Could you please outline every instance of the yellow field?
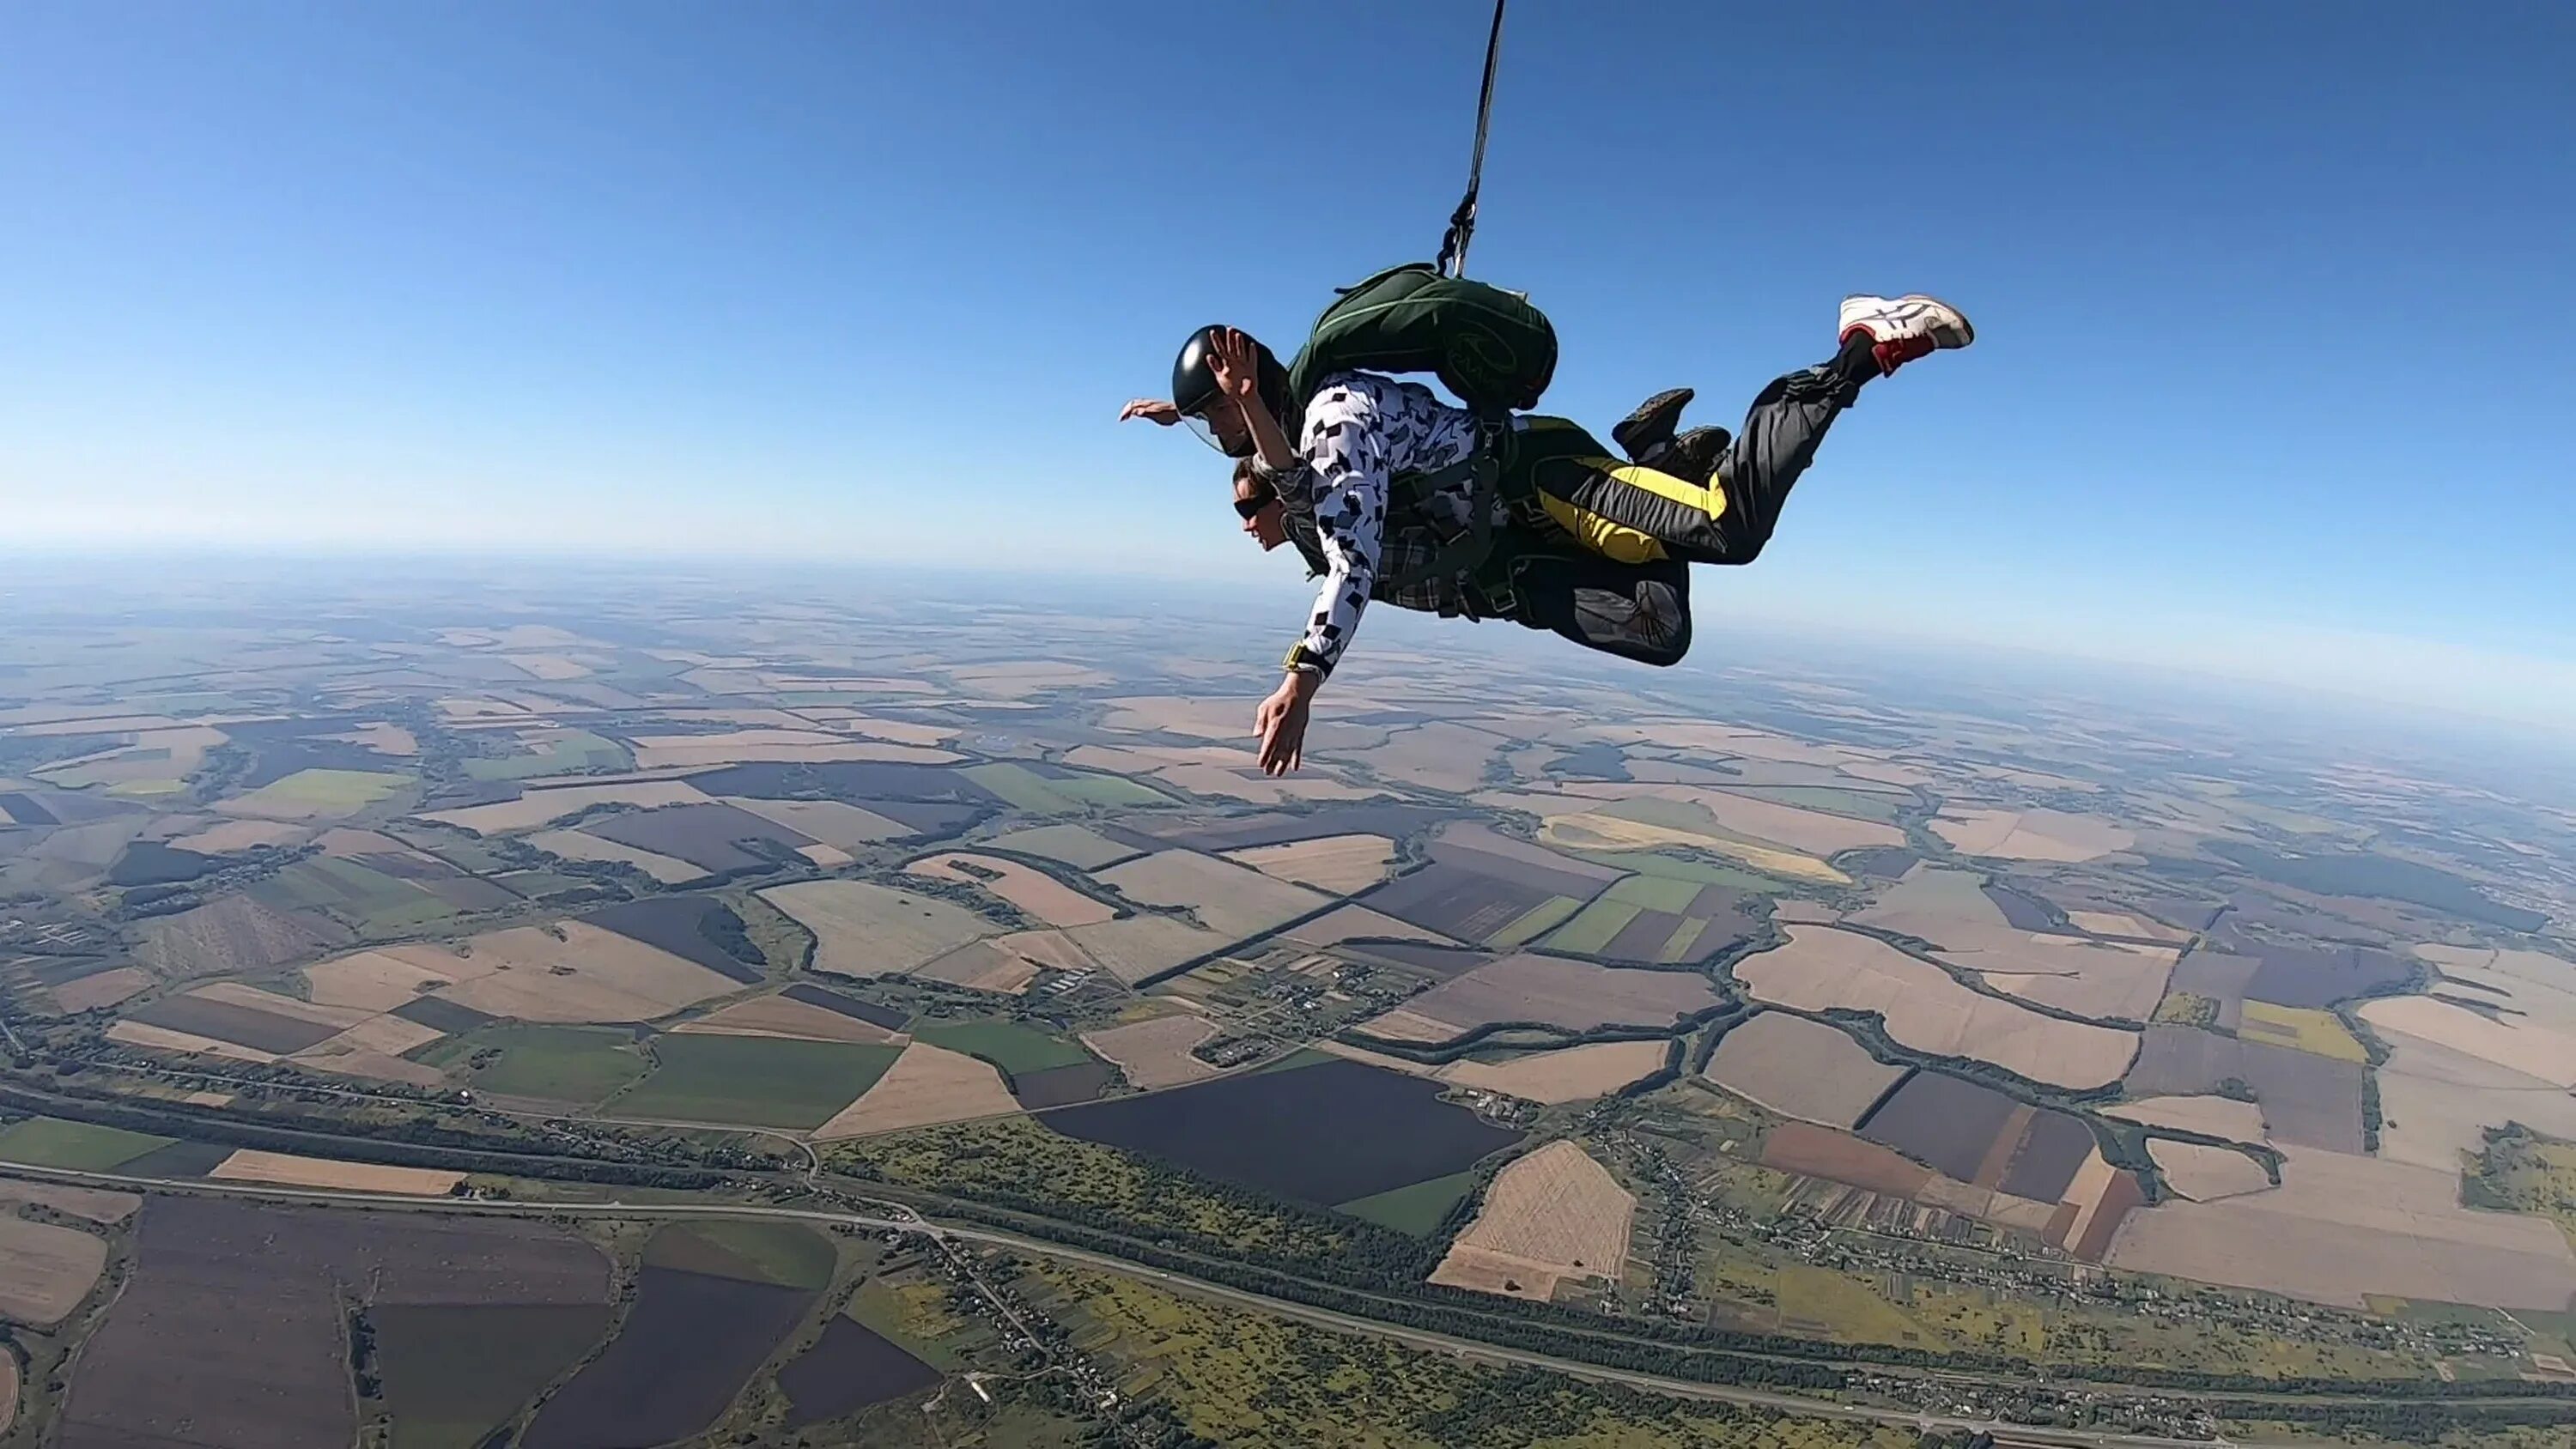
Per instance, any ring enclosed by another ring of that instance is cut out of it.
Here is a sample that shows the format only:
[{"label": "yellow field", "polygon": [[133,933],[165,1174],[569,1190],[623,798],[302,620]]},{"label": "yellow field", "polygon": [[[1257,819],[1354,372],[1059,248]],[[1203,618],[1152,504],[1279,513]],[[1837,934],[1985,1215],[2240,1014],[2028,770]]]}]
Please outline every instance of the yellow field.
[{"label": "yellow field", "polygon": [[2285,1047],[2341,1061],[2360,1063],[2368,1060],[2368,1052],[2330,1011],[2285,1007],[2249,999],[2242,1004],[2242,1018],[2238,1034],[2244,1040]]},{"label": "yellow field", "polygon": [[1274,877],[1337,895],[1351,894],[1374,885],[1385,878],[1396,858],[1395,843],[1381,836],[1358,833],[1227,852],[1225,857]]},{"label": "yellow field", "polygon": [[1099,1055],[1119,1066],[1130,1083],[1145,1090],[1177,1085],[1216,1074],[1217,1069],[1189,1054],[1190,1049],[1216,1032],[1216,1024],[1193,1014],[1176,1014],[1082,1034],[1082,1041]]},{"label": "yellow field", "polygon": [[239,1148],[207,1174],[212,1178],[308,1187],[414,1195],[446,1195],[466,1175],[461,1172],[335,1161]]},{"label": "yellow field", "polygon": [[475,935],[458,948],[441,945],[411,945],[383,948],[383,953],[453,980],[434,994],[489,1014],[536,1022],[578,1023],[652,1020],[694,1003],[741,990],[743,984],[712,970],[618,934],[575,920],[548,927],[521,927]]},{"label": "yellow field", "polygon": [[1576,1143],[1560,1140],[1512,1162],[1493,1180],[1476,1220],[1463,1230],[1430,1278],[1430,1282],[1546,1302],[1563,1279],[1590,1277],[1616,1282],[1624,1271],[1635,1199]]},{"label": "yellow field", "polygon": [[741,1002],[676,1027],[677,1032],[881,1044],[899,1041],[903,1038],[873,1023],[782,996],[762,996]]},{"label": "yellow field", "polygon": [[2103,820],[2050,810],[2001,810],[1953,807],[1929,823],[1931,829],[1963,854],[1993,858],[2054,862],[2081,862],[2125,849],[2136,841],[2132,832]]},{"label": "yellow field", "polygon": [[618,803],[646,809],[679,804],[707,803],[711,798],[682,780],[575,786],[526,791],[518,800],[427,813],[420,817],[484,835],[531,830],[577,814],[596,805]]},{"label": "yellow field", "polygon": [[1594,1043],[1536,1053],[1497,1065],[1461,1059],[1442,1068],[1435,1076],[1451,1084],[1498,1092],[1546,1105],[1589,1100],[1617,1090],[1661,1068],[1668,1057],[1668,1043],[1659,1040]]},{"label": "yellow field", "polygon": [[96,1284],[106,1262],[107,1241],[75,1229],[12,1217],[0,1218],[0,1315],[28,1324],[50,1326],[64,1318]]},{"label": "yellow field", "polygon": [[914,861],[905,867],[906,873],[968,885],[986,891],[1049,926],[1063,927],[1093,924],[1114,918],[1114,909],[1031,867],[999,857],[961,852],[942,852]]},{"label": "yellow field", "polygon": [[822,1142],[1018,1112],[1020,1107],[990,1063],[916,1040],[864,1094],[826,1121],[813,1135]]},{"label": "yellow field", "polygon": [[852,977],[866,977],[910,971],[967,943],[998,932],[999,926],[972,912],[939,899],[857,881],[823,880],[772,887],[759,893],[760,898],[785,912],[814,934],[817,944],[812,966],[816,971]]}]

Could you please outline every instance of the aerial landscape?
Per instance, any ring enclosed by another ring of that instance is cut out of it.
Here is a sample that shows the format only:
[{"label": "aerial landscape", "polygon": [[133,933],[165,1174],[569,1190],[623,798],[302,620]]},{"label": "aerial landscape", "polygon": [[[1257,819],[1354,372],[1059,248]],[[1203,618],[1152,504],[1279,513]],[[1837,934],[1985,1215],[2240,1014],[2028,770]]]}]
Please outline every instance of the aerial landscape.
[{"label": "aerial landscape", "polygon": [[[0,661],[0,1112],[10,1445],[1186,1444],[1315,1442],[1336,1382],[1357,1383],[1386,1443],[1471,1443],[1536,1413],[1580,1443],[1895,1444],[1983,1429],[2013,1444],[2560,1442],[2576,1409],[2576,797],[2535,758],[2434,754],[2022,682],[1988,689],[1769,655],[1694,677],[1385,646],[1351,666],[1298,774],[1264,776],[1247,747],[1248,629],[1215,620],[1186,632],[1002,599],[901,619],[881,597],[674,578],[648,589],[531,581],[100,590],[37,573],[13,585]],[[1267,1378],[1276,1354],[1335,1368]]]},{"label": "aerial landscape", "polygon": [[2576,6],[1520,3],[297,3],[89,0],[0,10],[0,1449],[2576,1449],[2576,525],[2563,438],[2576,350],[2551,340],[2576,238]]}]

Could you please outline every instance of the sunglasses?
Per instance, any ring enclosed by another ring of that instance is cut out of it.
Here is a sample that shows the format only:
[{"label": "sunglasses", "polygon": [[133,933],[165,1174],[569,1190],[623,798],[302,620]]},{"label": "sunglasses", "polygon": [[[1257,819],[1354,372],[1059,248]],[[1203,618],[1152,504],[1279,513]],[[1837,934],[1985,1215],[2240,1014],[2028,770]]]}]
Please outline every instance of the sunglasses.
[{"label": "sunglasses", "polygon": [[1279,501],[1276,492],[1265,490],[1251,497],[1234,499],[1233,506],[1240,519],[1251,521],[1265,509]]}]

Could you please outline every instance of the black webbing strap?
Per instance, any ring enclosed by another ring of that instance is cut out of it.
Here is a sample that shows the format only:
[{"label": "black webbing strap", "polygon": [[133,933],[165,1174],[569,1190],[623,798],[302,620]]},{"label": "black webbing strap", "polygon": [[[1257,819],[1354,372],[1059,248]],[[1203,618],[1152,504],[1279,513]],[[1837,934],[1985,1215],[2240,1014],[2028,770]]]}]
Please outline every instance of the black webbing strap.
[{"label": "black webbing strap", "polygon": [[1435,265],[1441,275],[1461,277],[1477,214],[1482,164],[1485,152],[1503,21],[1505,0],[1496,0],[1484,66],[1469,178],[1463,197],[1450,219]]}]

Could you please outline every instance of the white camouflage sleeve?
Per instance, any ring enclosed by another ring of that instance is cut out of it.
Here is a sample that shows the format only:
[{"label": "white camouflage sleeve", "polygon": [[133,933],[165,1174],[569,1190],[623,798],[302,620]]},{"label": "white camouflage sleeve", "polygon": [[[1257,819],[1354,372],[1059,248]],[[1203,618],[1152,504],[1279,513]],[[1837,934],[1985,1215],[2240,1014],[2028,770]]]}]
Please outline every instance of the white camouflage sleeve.
[{"label": "white camouflage sleeve", "polygon": [[1328,674],[1339,660],[1357,626],[1376,579],[1389,491],[1389,466],[1379,426],[1378,399],[1365,388],[1337,385],[1325,389],[1308,407],[1301,442],[1312,481],[1316,532],[1327,566],[1309,624],[1286,661],[1287,667]]}]

